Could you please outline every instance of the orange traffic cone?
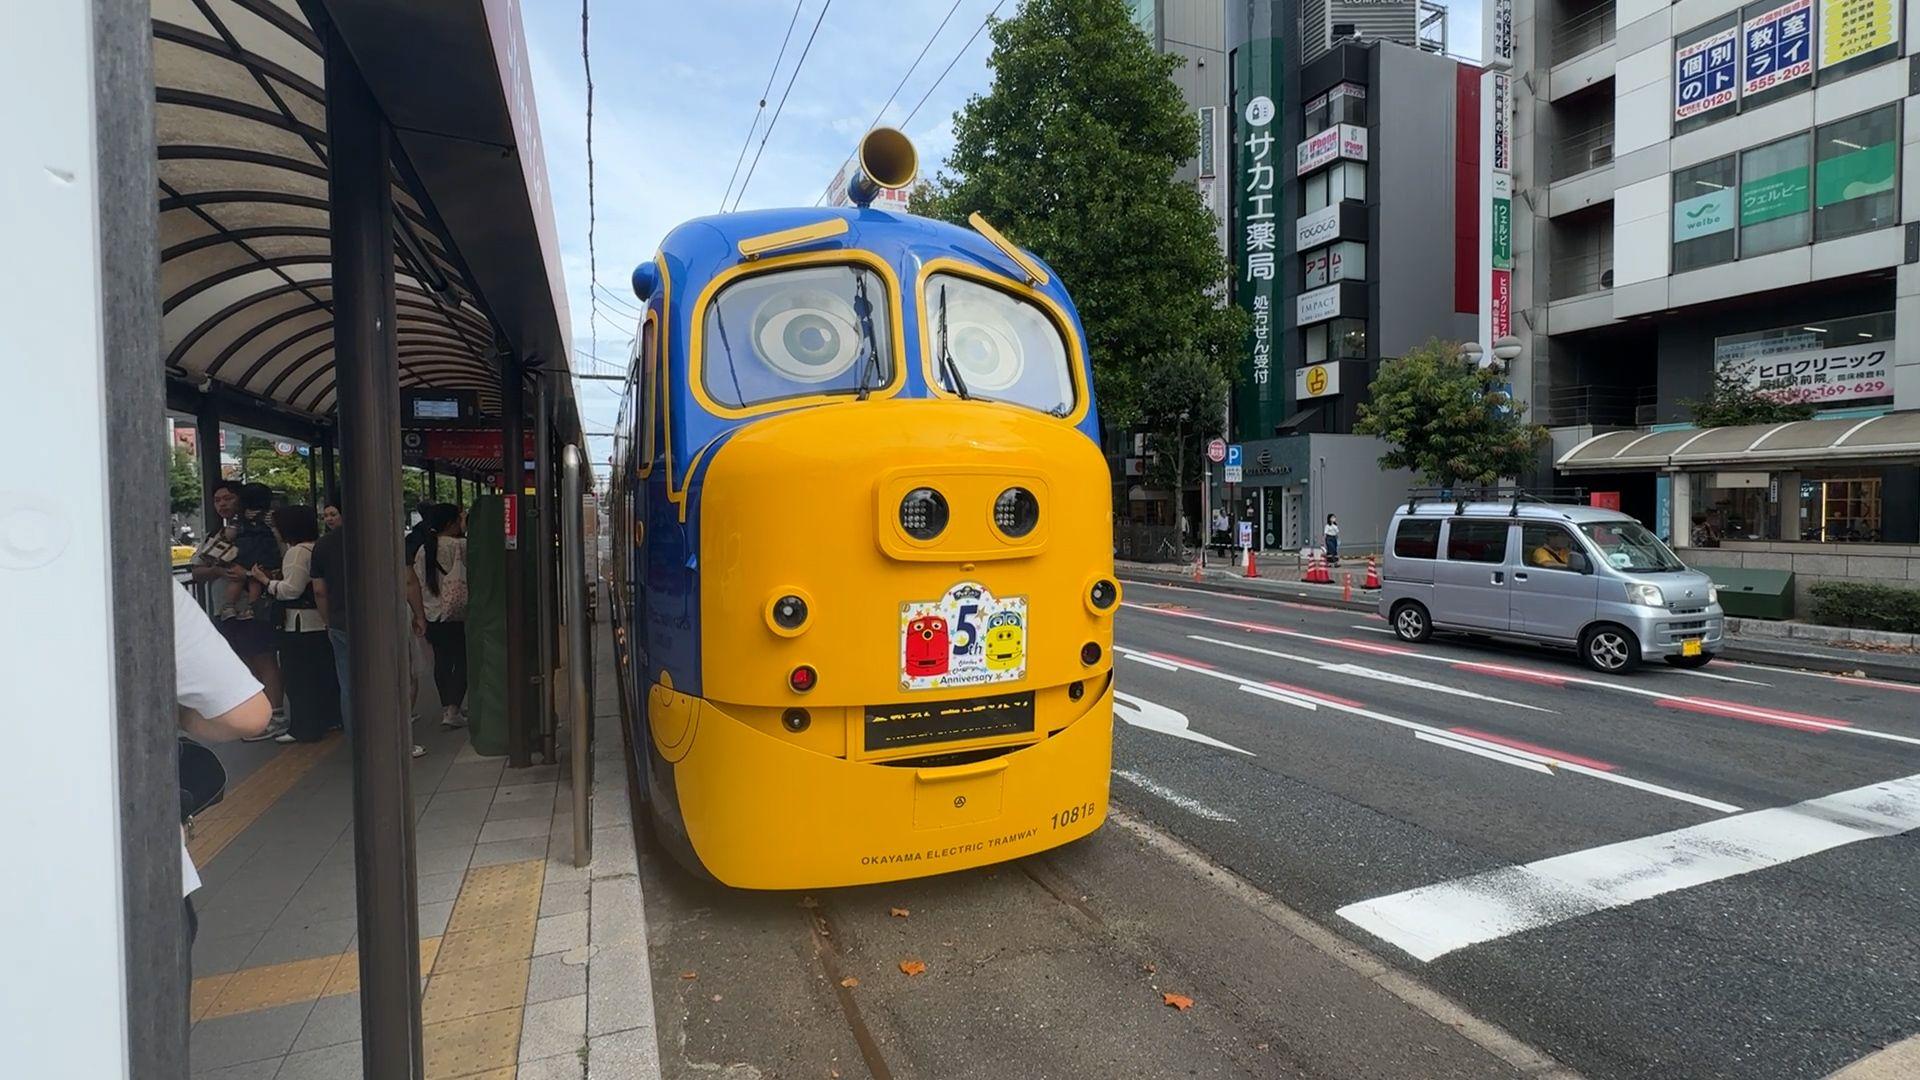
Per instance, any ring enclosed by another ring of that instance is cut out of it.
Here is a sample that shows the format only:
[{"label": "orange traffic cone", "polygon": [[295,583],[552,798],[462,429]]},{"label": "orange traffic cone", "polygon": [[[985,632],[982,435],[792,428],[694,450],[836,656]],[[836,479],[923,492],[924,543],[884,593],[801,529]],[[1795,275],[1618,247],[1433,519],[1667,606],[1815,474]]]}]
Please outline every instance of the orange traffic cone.
[{"label": "orange traffic cone", "polygon": [[1342,597],[1343,601],[1351,601],[1352,597],[1352,576],[1351,572],[1343,572],[1342,577]]},{"label": "orange traffic cone", "polygon": [[1245,576],[1248,578],[1257,578],[1260,576],[1257,569],[1257,563],[1254,551],[1250,546],[1247,550],[1246,571]]},{"label": "orange traffic cone", "polygon": [[1368,555],[1366,573],[1363,583],[1363,589],[1378,590],[1381,586],[1381,581],[1375,556]]},{"label": "orange traffic cone", "polygon": [[1192,565],[1192,581],[1199,582],[1203,581],[1202,562],[1197,558]]}]

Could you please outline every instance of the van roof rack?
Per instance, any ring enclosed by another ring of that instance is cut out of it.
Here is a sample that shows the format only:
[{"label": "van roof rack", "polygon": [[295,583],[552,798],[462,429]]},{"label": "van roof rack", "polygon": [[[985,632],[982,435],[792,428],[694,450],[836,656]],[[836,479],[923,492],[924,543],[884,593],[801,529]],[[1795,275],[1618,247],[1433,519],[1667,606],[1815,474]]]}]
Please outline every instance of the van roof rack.
[{"label": "van roof rack", "polygon": [[[1454,515],[1462,515],[1469,502],[1509,502],[1509,517],[1517,517],[1522,502],[1547,506],[1557,505],[1552,497],[1565,492],[1577,499],[1585,496],[1585,489],[1548,489],[1538,492],[1521,487],[1483,487],[1473,488],[1443,488],[1439,487],[1411,488],[1405,510],[1410,513],[1418,506],[1423,498],[1438,502],[1454,501]],[[1571,520],[1571,516],[1563,513],[1561,517]]]}]

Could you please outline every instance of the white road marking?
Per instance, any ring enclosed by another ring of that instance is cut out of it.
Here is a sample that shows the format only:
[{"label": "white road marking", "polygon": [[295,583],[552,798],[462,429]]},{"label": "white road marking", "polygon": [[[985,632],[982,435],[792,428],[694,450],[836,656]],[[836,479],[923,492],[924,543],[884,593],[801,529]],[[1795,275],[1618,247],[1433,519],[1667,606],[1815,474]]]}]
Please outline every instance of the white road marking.
[{"label": "white road marking", "polygon": [[[1671,702],[1688,703],[1696,700],[1685,696],[1630,685],[1618,678],[1606,680],[1485,662],[1461,660],[1455,657],[1405,649],[1394,654],[1407,659],[1446,664],[1462,669],[1495,673],[1506,672],[1524,679],[1550,678],[1567,685],[1577,685]],[[1337,647],[1352,648],[1353,644],[1319,635],[1256,623],[1212,617],[1193,612],[1180,612],[1149,608],[1138,608],[1158,614],[1201,621],[1261,633],[1308,640]],[[1791,717],[1793,724],[1920,746],[1920,738],[1808,718]],[[1288,659],[1302,660],[1307,658],[1191,635],[1198,640]],[[1729,702],[1715,702],[1733,709],[1770,720],[1783,719],[1779,714]],[[1870,682],[1848,676],[1830,676],[1840,681]],[[1884,688],[1908,689],[1896,684],[1879,684]]]},{"label": "white road marking", "polygon": [[1425,962],[1459,949],[1781,864],[1847,844],[1898,835],[1920,827],[1920,774],[1862,787],[1788,806],[1744,813],[1653,836],[1602,846],[1360,902],[1340,908],[1336,914]]},{"label": "white road marking", "polygon": [[1382,626],[1372,625],[1352,624],[1349,628],[1398,638],[1396,632],[1391,629]]},{"label": "white road marking", "polygon": [[[1236,684],[1245,692],[1312,711],[1322,707],[1370,719],[1403,729],[1464,743],[1472,743],[1495,753],[1537,761],[1550,767],[1550,771],[1569,772],[1703,807],[1724,814],[1737,813],[1741,808],[1735,805],[1625,776],[1617,772],[1593,768],[1546,754],[1538,754],[1479,739],[1329,698],[1301,694],[1219,670],[1155,657],[1161,664],[1169,664],[1178,670],[1200,674]],[[1291,659],[1297,658],[1273,651],[1194,635],[1194,639],[1245,651]],[[1133,656],[1136,651],[1123,646],[1114,646],[1117,654]]]},{"label": "white road marking", "polygon": [[1177,671],[1180,669],[1174,665],[1166,663],[1155,658],[1135,653],[1127,653],[1128,658],[1144,665],[1166,671]]},{"label": "white road marking", "polygon": [[1415,739],[1543,774],[1551,775],[1552,770],[1547,766],[1538,762],[1496,751],[1487,748],[1476,740],[1461,740],[1449,737],[1445,738],[1423,731],[1415,731]]},{"label": "white road marking", "polygon": [[1114,770],[1115,775],[1201,818],[1224,823],[1235,823],[1236,819],[1131,770]]},{"label": "white road marking", "polygon": [[1249,756],[1258,756],[1239,747],[1190,729],[1189,719],[1184,713],[1154,702],[1115,690],[1115,717],[1133,726],[1182,739],[1232,751]]},{"label": "white road marking", "polygon": [[1753,686],[1770,687],[1772,684],[1715,673],[1697,669],[1671,668],[1670,673],[1684,676],[1721,681]]},{"label": "white road marking", "polygon": [[1354,664],[1329,664],[1321,663],[1322,670],[1333,673],[1344,674],[1418,689],[1430,692],[1488,702],[1531,711],[1550,713],[1554,710],[1482,694],[1460,688]]},{"label": "white road marking", "polygon": [[1764,671],[1776,674],[1787,674],[1867,686],[1879,689],[1910,693],[1920,693],[1920,684],[1895,682],[1866,676],[1814,671],[1782,666],[1767,665],[1721,659],[1715,664]]}]

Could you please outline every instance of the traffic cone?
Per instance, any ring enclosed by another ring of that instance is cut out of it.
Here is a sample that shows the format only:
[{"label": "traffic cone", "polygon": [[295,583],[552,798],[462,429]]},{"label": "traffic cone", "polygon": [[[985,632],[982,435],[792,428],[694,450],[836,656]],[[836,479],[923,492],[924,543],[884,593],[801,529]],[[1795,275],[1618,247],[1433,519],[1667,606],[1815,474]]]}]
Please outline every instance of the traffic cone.
[{"label": "traffic cone", "polygon": [[1257,569],[1257,563],[1254,551],[1250,546],[1247,551],[1246,571],[1245,576],[1248,578],[1257,578],[1260,576]]},{"label": "traffic cone", "polygon": [[1192,580],[1197,583],[1203,581],[1202,562],[1197,558],[1192,565]]},{"label": "traffic cone", "polygon": [[1314,583],[1325,584],[1332,584],[1333,580],[1326,557],[1324,553],[1316,555]]},{"label": "traffic cone", "polygon": [[1342,577],[1342,597],[1343,601],[1351,601],[1353,588],[1351,580],[1352,576],[1351,572],[1343,572]]},{"label": "traffic cone", "polygon": [[1363,583],[1363,589],[1376,590],[1381,587],[1381,581],[1375,556],[1369,554],[1367,561],[1366,574]]}]

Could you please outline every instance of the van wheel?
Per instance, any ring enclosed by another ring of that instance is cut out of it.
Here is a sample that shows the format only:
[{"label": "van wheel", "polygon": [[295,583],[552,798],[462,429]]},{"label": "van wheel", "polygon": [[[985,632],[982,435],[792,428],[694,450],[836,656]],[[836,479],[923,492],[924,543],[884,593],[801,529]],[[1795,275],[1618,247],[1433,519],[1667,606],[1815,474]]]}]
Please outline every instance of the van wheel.
[{"label": "van wheel", "polygon": [[1432,629],[1429,613],[1419,602],[1404,601],[1392,608],[1391,619],[1394,632],[1401,640],[1412,643],[1424,643],[1431,637]]},{"label": "van wheel", "polygon": [[1640,653],[1637,640],[1631,632],[1615,624],[1600,624],[1585,631],[1580,641],[1580,650],[1583,661],[1592,669],[1606,674],[1620,674],[1630,671],[1639,663]]},{"label": "van wheel", "polygon": [[1675,667],[1686,669],[1696,669],[1704,667],[1713,659],[1713,654],[1703,653],[1692,656],[1668,656],[1665,662]]}]

